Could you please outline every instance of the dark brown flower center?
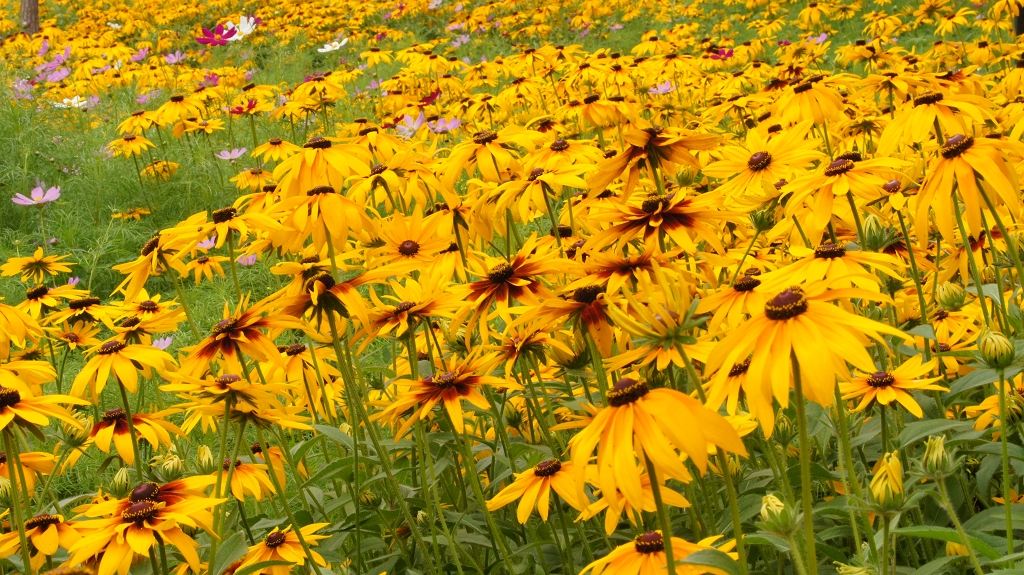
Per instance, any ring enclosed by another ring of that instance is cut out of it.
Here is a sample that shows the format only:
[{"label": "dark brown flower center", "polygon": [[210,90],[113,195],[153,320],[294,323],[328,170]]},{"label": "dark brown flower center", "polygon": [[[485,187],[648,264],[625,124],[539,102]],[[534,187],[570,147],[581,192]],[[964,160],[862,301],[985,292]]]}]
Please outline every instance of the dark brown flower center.
[{"label": "dark brown flower center", "polygon": [[474,134],[473,138],[474,144],[482,145],[496,140],[498,136],[495,132],[491,131],[485,131]]},{"label": "dark brown flower center", "polygon": [[88,297],[75,300],[68,303],[68,307],[73,310],[81,310],[100,303],[101,300],[99,298],[91,297]]},{"label": "dark brown flower center", "polygon": [[575,301],[579,303],[589,304],[594,302],[600,294],[605,291],[605,287],[600,285],[591,285],[576,289],[573,293],[572,298]]},{"label": "dark brown flower center", "polygon": [[305,352],[307,348],[305,344],[297,343],[295,344],[291,344],[286,347],[284,351],[288,356],[295,356]]},{"label": "dark brown flower center", "polygon": [[286,536],[284,532],[279,531],[275,531],[267,535],[265,539],[265,546],[269,548],[275,548],[283,544],[286,540]]},{"label": "dark brown flower center", "polygon": [[891,386],[895,383],[895,376],[889,372],[879,371],[870,375],[867,379],[867,384],[874,388],[887,388]]},{"label": "dark brown flower center", "polygon": [[157,497],[159,494],[159,485],[153,482],[146,482],[138,485],[129,493],[129,501],[136,503],[146,501],[157,501]]},{"label": "dark brown flower center", "polygon": [[454,386],[458,376],[453,372],[447,371],[430,377],[430,380],[436,387],[447,388]]},{"label": "dark brown flower center", "polygon": [[737,279],[732,286],[735,291],[744,292],[750,291],[762,284],[760,279],[752,275],[745,274]]},{"label": "dark brown flower center", "polygon": [[329,186],[317,186],[307,191],[306,194],[309,197],[320,195],[334,194],[336,191],[333,187]]},{"label": "dark brown flower center", "polygon": [[278,138],[272,138],[267,142],[273,146],[281,145],[280,144],[282,143],[282,139]]},{"label": "dark brown flower center", "polygon": [[107,355],[111,354],[116,353],[124,349],[126,346],[125,342],[115,340],[105,342],[101,345],[97,353],[101,355]]},{"label": "dark brown flower center", "polygon": [[756,172],[763,170],[771,163],[772,157],[768,152],[760,151],[751,155],[747,163],[749,169]]},{"label": "dark brown flower center", "polygon": [[233,207],[224,207],[226,208],[217,209],[212,212],[212,221],[215,223],[223,223],[232,220],[237,214],[237,210]]},{"label": "dark brown flower center", "polygon": [[837,176],[850,171],[854,168],[855,163],[853,160],[846,158],[838,158],[833,161],[826,167],[824,172],[826,176],[832,177],[833,176]]},{"label": "dark brown flower center", "polygon": [[747,372],[749,368],[751,361],[749,357],[743,361],[739,363],[734,364],[730,369],[728,376],[731,377],[737,377]]},{"label": "dark brown flower center", "polygon": [[169,98],[171,102],[179,103],[184,101],[184,96],[182,95],[174,95]]},{"label": "dark brown flower center", "polygon": [[668,203],[666,199],[662,197],[656,197],[654,198],[649,198],[643,201],[641,205],[641,210],[645,213],[652,214],[664,208]]},{"label": "dark brown flower center", "polygon": [[146,300],[138,304],[137,309],[143,312],[152,313],[159,311],[159,304],[151,300]]},{"label": "dark brown flower center", "polygon": [[24,525],[26,531],[36,528],[44,528],[61,522],[61,520],[59,516],[47,514],[42,514],[33,517],[27,520]]},{"label": "dark brown flower center", "polygon": [[326,149],[331,147],[332,145],[331,141],[325,138],[321,137],[314,137],[305,143],[303,147],[309,149]]},{"label": "dark brown flower center", "polygon": [[123,319],[118,322],[119,327],[127,328],[131,328],[137,326],[141,323],[141,319],[136,316],[131,316]]},{"label": "dark brown flower center", "polygon": [[948,160],[959,156],[973,146],[974,142],[973,137],[960,134],[956,134],[947,139],[945,144],[941,147],[941,155]]},{"label": "dark brown flower center", "polygon": [[378,175],[382,174],[387,170],[387,166],[382,164],[376,164],[371,168],[370,173],[372,175]]},{"label": "dark brown flower center", "polygon": [[21,401],[20,393],[15,389],[0,386],[0,409],[11,407]]},{"label": "dark brown flower center", "polygon": [[224,374],[219,376],[214,380],[217,385],[222,386],[228,386],[231,384],[241,381],[241,376],[234,374]]},{"label": "dark brown flower center", "polygon": [[407,312],[415,307],[417,303],[407,301],[403,301],[395,305],[395,313],[402,313]]},{"label": "dark brown flower center", "polygon": [[501,263],[494,267],[488,274],[488,279],[495,284],[506,283],[514,274],[515,270],[509,263]]},{"label": "dark brown flower center", "polygon": [[645,383],[629,378],[623,378],[616,382],[612,389],[608,392],[607,399],[608,406],[616,407],[623,406],[634,402],[645,396],[650,390]]},{"label": "dark brown flower center", "polygon": [[31,289],[26,292],[26,299],[33,300],[41,298],[48,294],[49,290],[46,286],[41,285]]},{"label": "dark brown flower center", "polygon": [[420,244],[413,240],[405,240],[399,244],[398,248],[398,252],[402,255],[408,257],[412,257],[419,253],[420,248]]},{"label": "dark brown flower center", "polygon": [[133,523],[140,524],[149,519],[154,518],[160,508],[153,501],[139,501],[131,505],[122,512],[122,519],[127,523]]},{"label": "dark brown flower center", "polygon": [[535,476],[542,477],[549,477],[560,471],[562,466],[561,462],[555,459],[550,459],[537,464],[534,469]]},{"label": "dark brown flower center", "polygon": [[140,251],[142,256],[146,256],[153,252],[157,248],[159,244],[159,235],[154,235],[144,244]]},{"label": "dark brown flower center", "polygon": [[315,283],[319,283],[323,285],[324,288],[329,290],[335,286],[336,282],[331,273],[326,271],[318,273],[311,278],[307,283],[306,290],[312,289]]},{"label": "dark brown flower center", "polygon": [[843,257],[846,253],[845,247],[831,242],[827,242],[820,245],[815,249],[814,254],[815,258],[824,259],[830,259]]},{"label": "dark brown flower center", "polygon": [[802,289],[798,287],[791,287],[781,292],[771,299],[765,305],[765,314],[769,319],[776,320],[786,320],[797,316],[807,311],[808,307],[808,302]]},{"label": "dark brown flower center", "polygon": [[103,413],[102,420],[106,423],[113,423],[119,420],[126,420],[126,411],[122,408],[116,408],[107,411]]},{"label": "dark brown flower center", "polygon": [[902,187],[901,181],[894,179],[889,181],[882,185],[883,190],[889,194],[893,194],[899,192]]},{"label": "dark brown flower center", "polygon": [[557,139],[550,145],[550,149],[553,151],[559,152],[567,150],[569,148],[569,144],[566,140],[562,139]]},{"label": "dark brown flower center", "polygon": [[635,549],[638,553],[645,554],[651,554],[665,551],[665,544],[661,533],[654,531],[650,531],[636,537],[634,541]]},{"label": "dark brown flower center", "polygon": [[534,168],[528,176],[528,181],[534,181],[538,178],[545,173],[545,170],[541,168]]},{"label": "dark brown flower center", "polygon": [[944,96],[942,93],[936,92],[928,92],[914,99],[913,103],[915,107],[923,105],[933,104],[943,100]]},{"label": "dark brown flower center", "polygon": [[212,334],[224,334],[229,333],[235,330],[237,326],[238,318],[229,317],[221,320],[214,325],[211,330]]}]

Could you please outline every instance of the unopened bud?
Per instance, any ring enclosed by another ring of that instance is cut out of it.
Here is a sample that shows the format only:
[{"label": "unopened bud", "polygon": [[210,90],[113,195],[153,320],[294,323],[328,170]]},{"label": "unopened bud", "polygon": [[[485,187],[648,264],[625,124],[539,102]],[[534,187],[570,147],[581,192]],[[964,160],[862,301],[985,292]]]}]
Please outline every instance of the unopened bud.
[{"label": "unopened bud", "polygon": [[887,227],[880,218],[873,214],[870,214],[864,218],[862,227],[863,233],[861,240],[864,250],[877,252],[882,250],[889,246],[895,241],[896,237],[895,231]]},{"label": "unopened bud", "polygon": [[944,477],[950,473],[952,469],[951,460],[950,456],[945,447],[945,436],[932,436],[928,438],[922,463],[924,469],[932,478],[940,478]]},{"label": "unopened bud", "polygon": [[762,233],[769,231],[774,227],[776,220],[774,202],[770,206],[754,211],[749,214],[749,218],[755,230]]},{"label": "unopened bud", "polygon": [[207,474],[213,473],[217,469],[212,451],[208,445],[200,445],[197,450],[196,459],[200,473]]},{"label": "unopened bud", "polygon": [[162,476],[166,482],[175,479],[181,476],[184,471],[184,463],[180,457],[173,453],[170,453],[163,457],[159,463],[159,469]]},{"label": "unopened bud", "polygon": [[948,282],[943,282],[936,290],[935,299],[945,310],[950,311],[958,310],[964,305],[967,295],[966,291],[959,285]]},{"label": "unopened bud", "polygon": [[109,486],[110,493],[119,498],[125,496],[132,487],[133,483],[131,476],[131,470],[127,467],[121,467],[115,474]]},{"label": "unopened bud", "polygon": [[871,492],[876,503],[884,510],[894,510],[902,505],[904,492],[903,481],[903,467],[898,452],[885,453],[876,464],[870,486]]},{"label": "unopened bud", "polygon": [[762,502],[760,514],[762,525],[767,531],[781,535],[785,537],[794,532],[796,528],[796,523],[793,511],[788,508],[778,497],[772,494],[768,494],[762,497]]},{"label": "unopened bud", "polygon": [[982,359],[990,368],[997,369],[1002,369],[1013,363],[1015,354],[1015,348],[1013,343],[1004,335],[998,331],[986,330],[979,337],[977,342],[979,353]]}]

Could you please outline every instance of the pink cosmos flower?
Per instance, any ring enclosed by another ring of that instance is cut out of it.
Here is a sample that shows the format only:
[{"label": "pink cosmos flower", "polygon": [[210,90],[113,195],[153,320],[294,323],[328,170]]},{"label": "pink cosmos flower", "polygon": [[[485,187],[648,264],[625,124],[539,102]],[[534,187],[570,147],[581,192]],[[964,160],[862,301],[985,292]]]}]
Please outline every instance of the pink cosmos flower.
[{"label": "pink cosmos flower", "polygon": [[57,185],[44,189],[45,184],[37,180],[37,185],[30,192],[29,197],[20,193],[16,194],[12,197],[12,202],[18,205],[28,206],[46,204],[57,200],[60,196],[60,189]]},{"label": "pink cosmos flower", "polygon": [[242,147],[226,150],[222,150],[214,155],[219,159],[227,161],[232,161],[236,160],[241,157],[247,152],[247,148]]},{"label": "pink cosmos flower", "polygon": [[211,30],[202,27],[203,36],[196,37],[196,41],[203,45],[212,46],[225,46],[233,36],[238,33],[237,28],[226,29],[224,24],[219,24]]},{"label": "pink cosmos flower", "polygon": [[152,346],[160,350],[166,350],[170,346],[173,341],[173,337],[167,336],[168,337],[156,338],[152,339]]}]

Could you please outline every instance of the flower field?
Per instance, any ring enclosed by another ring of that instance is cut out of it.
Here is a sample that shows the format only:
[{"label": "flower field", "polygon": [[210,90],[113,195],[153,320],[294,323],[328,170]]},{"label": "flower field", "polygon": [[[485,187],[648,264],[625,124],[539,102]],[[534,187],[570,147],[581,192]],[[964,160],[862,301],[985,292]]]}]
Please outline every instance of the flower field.
[{"label": "flower field", "polygon": [[34,34],[25,2],[0,5],[0,189],[0,338],[0,574],[591,574],[979,575],[1024,573],[1024,333],[1024,47],[1014,33],[1017,0],[903,2],[366,0],[159,2],[152,0],[44,0]]}]

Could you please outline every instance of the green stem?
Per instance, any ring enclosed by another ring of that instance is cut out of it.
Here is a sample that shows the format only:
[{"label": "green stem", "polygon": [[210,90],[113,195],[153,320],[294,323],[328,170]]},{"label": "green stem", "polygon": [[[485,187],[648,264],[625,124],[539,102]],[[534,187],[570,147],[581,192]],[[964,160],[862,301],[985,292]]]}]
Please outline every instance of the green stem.
[{"label": "green stem", "polygon": [[1004,502],[1006,529],[1006,537],[1007,555],[1012,555],[1014,551],[1014,542],[1013,515],[1012,511],[1013,501],[1010,471],[1010,461],[1008,443],[1008,435],[1011,423],[1008,417],[1007,402],[1007,384],[1005,380],[1004,371],[999,369],[999,402],[1002,487]]},{"label": "green stem", "polygon": [[939,478],[936,482],[938,489],[940,502],[953,524],[955,529],[959,536],[961,544],[966,548],[972,566],[976,575],[984,575],[984,571],[965,530],[957,514],[950,497],[945,482],[944,478]]},{"label": "green stem", "polygon": [[662,532],[662,537],[664,544],[666,559],[667,575],[676,575],[676,567],[672,544],[672,528],[670,519],[668,515],[668,509],[662,499],[660,483],[658,479],[655,467],[649,457],[644,456],[654,499],[657,509],[657,513]]},{"label": "green stem", "polygon": [[10,496],[11,508],[14,521],[12,528],[18,533],[20,550],[25,570],[31,572],[31,559],[29,545],[24,527],[26,519],[25,514],[28,510],[28,502],[22,499],[23,496],[28,497],[27,483],[25,479],[24,468],[21,463],[20,454],[13,440],[13,431],[9,428],[2,432],[4,448],[7,457],[11,459],[10,474],[13,490]]},{"label": "green stem", "polygon": [[137,478],[140,482],[144,480],[145,476],[143,470],[137,436],[133,421],[133,417],[126,391],[123,385],[118,380],[117,384],[120,394],[128,428],[133,451],[134,460],[134,464],[137,474]]},{"label": "green stem", "polygon": [[799,455],[801,486],[801,500],[803,515],[802,519],[805,543],[806,563],[807,570],[812,573],[817,573],[818,567],[813,519],[813,506],[811,484],[811,453],[812,447],[808,431],[808,423],[800,367],[795,355],[791,355],[794,388],[796,397],[795,402],[799,440]]},{"label": "green stem", "polygon": [[[268,474],[284,509],[286,515],[309,563],[309,565],[317,575],[323,575],[321,570],[315,559],[305,538],[301,531],[301,525],[297,522],[292,509],[288,501],[288,496],[278,480],[276,473],[271,469]],[[262,428],[257,427],[257,435],[261,445],[267,445]]]}]

